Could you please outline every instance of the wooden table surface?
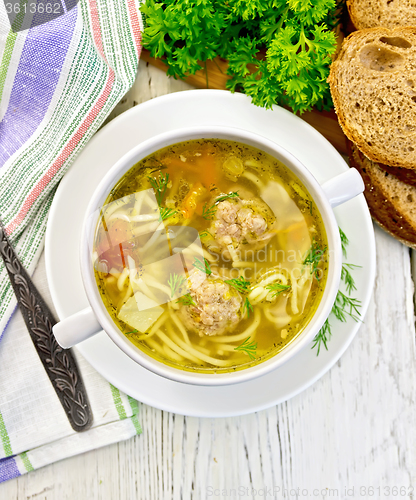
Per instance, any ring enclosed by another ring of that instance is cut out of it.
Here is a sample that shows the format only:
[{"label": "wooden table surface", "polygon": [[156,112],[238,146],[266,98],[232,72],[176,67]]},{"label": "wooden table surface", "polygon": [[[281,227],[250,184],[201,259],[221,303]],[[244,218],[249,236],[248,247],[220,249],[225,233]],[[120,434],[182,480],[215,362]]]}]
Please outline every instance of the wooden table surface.
[{"label": "wooden table surface", "polygon": [[[184,417],[142,405],[140,419],[144,433],[127,441],[64,460],[0,485],[0,500],[81,500],[88,499],[129,500],[133,499],[158,500],[166,499],[251,498],[289,499],[416,498],[416,397],[415,328],[414,285],[412,277],[412,254],[408,249],[376,227],[377,271],[374,292],[367,315],[355,339],[337,364],[315,384],[291,400],[263,411],[242,417],[210,419]],[[164,94],[191,88],[187,83],[167,78],[163,72],[141,61],[137,78],[133,88],[113,112],[113,116],[136,104]]]}]

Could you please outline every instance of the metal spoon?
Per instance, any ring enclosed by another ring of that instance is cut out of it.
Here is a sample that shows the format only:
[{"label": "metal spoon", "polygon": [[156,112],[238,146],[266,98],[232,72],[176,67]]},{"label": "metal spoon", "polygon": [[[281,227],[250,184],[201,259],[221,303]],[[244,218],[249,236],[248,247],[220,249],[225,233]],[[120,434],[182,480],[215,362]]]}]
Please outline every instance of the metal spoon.
[{"label": "metal spoon", "polygon": [[93,419],[92,413],[86,392],[74,358],[69,350],[64,350],[58,345],[52,332],[52,326],[57,323],[54,317],[19,260],[7,237],[4,227],[0,221],[0,253],[4,262],[22,314],[37,352],[67,416],[72,428],[76,431],[84,431],[90,428]]}]

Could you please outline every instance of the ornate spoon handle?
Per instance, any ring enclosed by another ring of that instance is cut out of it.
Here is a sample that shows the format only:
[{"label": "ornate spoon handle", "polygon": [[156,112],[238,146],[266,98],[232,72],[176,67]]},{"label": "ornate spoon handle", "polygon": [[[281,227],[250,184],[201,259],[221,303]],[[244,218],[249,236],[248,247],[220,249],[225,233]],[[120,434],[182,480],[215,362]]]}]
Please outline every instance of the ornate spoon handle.
[{"label": "ornate spoon handle", "polygon": [[6,235],[4,227],[0,221],[0,253],[7,270],[22,314],[37,352],[57,394],[72,427],[76,431],[85,431],[92,425],[92,414],[87,395],[74,358],[69,350],[62,349],[58,344],[52,332],[52,327],[56,322],[51,312],[20,262]]}]

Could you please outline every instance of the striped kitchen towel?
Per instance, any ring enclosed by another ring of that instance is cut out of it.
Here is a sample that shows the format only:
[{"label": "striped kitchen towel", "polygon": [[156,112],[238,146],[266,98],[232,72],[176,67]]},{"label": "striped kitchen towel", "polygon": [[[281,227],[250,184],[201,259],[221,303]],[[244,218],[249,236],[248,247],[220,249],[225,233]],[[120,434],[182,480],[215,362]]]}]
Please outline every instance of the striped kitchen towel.
[{"label": "striped kitchen towel", "polygon": [[[61,6],[61,14],[45,16],[47,2],[43,0],[0,0],[0,217],[26,269],[32,274],[42,252],[49,208],[59,182],[78,154],[133,83],[136,75],[141,47],[141,21],[138,0],[57,0],[52,4]],[[60,419],[59,403],[34,351],[28,334],[18,313],[11,319],[16,303],[4,265],[0,263],[0,482],[59,459],[129,437],[140,432],[137,416],[137,403],[119,392],[95,372],[87,363],[79,360],[94,414],[94,427],[85,433],[74,434],[64,416]]]},{"label": "striped kitchen towel", "polygon": [[[138,402],[124,394],[105,380],[76,352],[77,361],[87,391],[93,414],[93,423],[90,429],[79,434],[73,431],[36,352],[21,314],[15,313],[5,331],[0,348],[0,482],[19,476],[25,473],[65,458],[126,439],[142,432],[138,418]],[[53,308],[47,282],[44,256],[41,256],[34,278],[35,283],[48,304]]]},{"label": "striped kitchen towel", "polygon": [[[82,0],[66,13],[50,21],[16,33],[10,27],[6,6],[9,0],[0,0],[0,216],[12,241],[18,248],[20,257],[28,272],[33,271],[42,249],[48,212],[57,185],[79,152],[100,126],[113,108],[134,82],[141,46],[139,2],[135,0]],[[16,305],[6,271],[3,264],[0,268],[0,336]],[[17,16],[13,25],[23,24],[24,12],[22,8],[20,21]],[[33,0],[25,0],[15,5],[32,4]]]}]

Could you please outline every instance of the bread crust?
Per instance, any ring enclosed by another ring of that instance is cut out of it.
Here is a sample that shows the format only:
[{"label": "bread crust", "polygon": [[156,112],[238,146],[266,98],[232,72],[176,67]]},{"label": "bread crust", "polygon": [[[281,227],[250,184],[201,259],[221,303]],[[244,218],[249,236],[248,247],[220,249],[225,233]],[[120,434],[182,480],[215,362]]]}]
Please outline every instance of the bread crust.
[{"label": "bread crust", "polygon": [[380,168],[404,183],[414,187],[416,187],[416,171],[410,169],[398,167],[391,167],[391,166],[379,163],[378,166]]},{"label": "bread crust", "polygon": [[378,28],[371,28],[354,32],[345,39],[337,57],[331,66],[328,80],[335,109],[341,127],[348,138],[355,143],[366,156],[375,162],[390,166],[416,169],[416,27],[401,27],[396,29]]},{"label": "bread crust", "polygon": [[416,205],[416,187],[410,187],[385,171],[377,164],[368,159],[355,145],[350,143],[350,150],[349,154],[350,166],[356,168],[360,173],[363,178],[365,185],[365,189],[364,194],[369,207],[370,213],[374,220],[387,232],[395,238],[407,246],[416,249],[416,216],[409,212],[398,207],[395,198],[400,190],[403,190],[402,196],[411,197],[408,201],[410,207],[414,208]]},{"label": "bread crust", "polygon": [[347,0],[347,6],[351,21],[358,30],[380,26],[391,28],[398,26],[416,26],[416,10],[411,0],[401,0],[394,2],[386,0]]}]

